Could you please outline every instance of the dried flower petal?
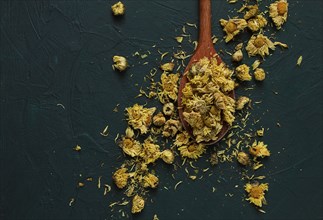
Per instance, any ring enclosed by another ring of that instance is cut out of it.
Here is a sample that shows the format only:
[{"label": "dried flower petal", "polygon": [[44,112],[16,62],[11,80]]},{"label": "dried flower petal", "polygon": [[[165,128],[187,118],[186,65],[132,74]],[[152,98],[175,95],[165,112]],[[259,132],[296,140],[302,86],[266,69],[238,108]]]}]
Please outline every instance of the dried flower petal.
[{"label": "dried flower petal", "polygon": [[175,64],[170,62],[168,63],[166,63],[160,66],[161,70],[169,72],[173,71]]},{"label": "dried flower petal", "polygon": [[246,20],[247,20],[257,15],[259,10],[258,7],[258,5],[249,5],[245,7],[249,10],[245,13],[244,18]]}]

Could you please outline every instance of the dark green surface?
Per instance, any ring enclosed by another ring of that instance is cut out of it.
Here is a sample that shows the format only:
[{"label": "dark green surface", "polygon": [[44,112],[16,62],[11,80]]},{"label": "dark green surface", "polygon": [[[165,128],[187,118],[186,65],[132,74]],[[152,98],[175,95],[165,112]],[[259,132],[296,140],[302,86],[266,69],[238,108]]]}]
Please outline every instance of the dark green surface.
[{"label": "dark green surface", "polygon": [[[111,184],[110,175],[122,162],[120,149],[113,143],[115,135],[124,131],[126,124],[122,110],[136,102],[145,103],[144,99],[133,100],[139,89],[134,84],[141,84],[149,69],[157,65],[157,50],[151,47],[154,43],[163,51],[169,51],[178,44],[172,39],[181,32],[181,26],[186,22],[198,22],[197,0],[166,1],[150,0],[124,0],[127,7],[126,15],[120,19],[113,18],[109,8],[113,1],[2,1],[0,3],[1,24],[0,52],[1,66],[1,143],[0,159],[1,163],[0,219],[119,219],[118,209],[112,213],[107,205],[122,198],[122,193],[115,189],[104,198],[102,190],[96,188],[97,177],[102,176],[102,182]],[[250,95],[254,101],[263,100],[262,104],[253,110],[253,115],[260,116],[265,112],[259,125],[270,128],[263,139],[270,147],[272,155],[258,173],[267,175],[270,188],[267,198],[266,214],[261,213],[244,201],[244,195],[239,167],[234,164],[223,164],[215,168],[213,175],[194,182],[188,181],[183,172],[179,172],[174,180],[169,176],[172,172],[168,166],[157,164],[156,168],[160,177],[160,188],[151,193],[144,212],[129,219],[151,219],[155,213],[161,220],[168,219],[322,219],[322,172],[322,62],[322,2],[318,0],[290,1],[290,11],[288,23],[276,35],[276,40],[288,43],[290,49],[282,51],[279,47],[262,65],[269,73],[265,82],[244,94]],[[224,1],[213,1],[213,32],[218,36],[223,36],[217,20],[227,17],[227,11],[238,6],[230,5]],[[126,55],[133,66],[124,75],[111,71],[111,57],[116,54]],[[133,52],[150,50],[153,55],[148,56],[149,65],[138,65],[139,59],[131,56]],[[77,182],[88,176],[93,177],[95,181],[80,189],[76,187]],[[100,132],[108,123],[110,132],[107,138],[101,136]],[[303,54],[303,62],[300,68],[295,66],[298,56]],[[178,180],[186,180],[176,191],[172,190]],[[82,148],[82,152],[76,153],[72,149],[78,143]],[[202,167],[208,167],[203,158],[198,164]],[[119,113],[111,111],[120,102]],[[76,200],[71,208],[68,204],[73,196]],[[217,50],[226,45],[222,42],[216,45]],[[130,207],[120,207],[128,212]],[[216,192],[212,193],[212,187],[216,187]],[[223,58],[229,63],[229,56]],[[280,128],[276,126],[277,121],[281,124]],[[162,186],[167,186],[170,190],[165,190]],[[65,109],[56,104],[63,104]],[[196,40],[196,32],[192,37]],[[273,91],[279,92],[274,96]],[[231,198],[228,193],[234,194]]]}]

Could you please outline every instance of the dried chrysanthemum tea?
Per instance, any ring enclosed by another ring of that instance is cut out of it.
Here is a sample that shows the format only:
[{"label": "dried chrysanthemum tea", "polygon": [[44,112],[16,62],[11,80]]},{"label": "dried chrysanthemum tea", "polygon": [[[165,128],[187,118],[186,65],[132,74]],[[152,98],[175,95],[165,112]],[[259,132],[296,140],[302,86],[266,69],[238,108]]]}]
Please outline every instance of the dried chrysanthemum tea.
[{"label": "dried chrysanthemum tea", "polygon": [[156,188],[158,185],[159,181],[158,177],[153,174],[149,173],[148,174],[144,176],[142,182],[143,180],[143,187],[146,188],[150,187],[151,188]]},{"label": "dried chrysanthemum tea", "polygon": [[239,152],[237,155],[237,161],[241,164],[245,166],[249,164],[250,164],[250,160],[249,155],[244,152]]},{"label": "dried chrysanthemum tea", "polygon": [[160,148],[158,144],[153,143],[153,141],[149,136],[144,142],[142,145],[142,151],[140,155],[140,157],[142,157],[146,164],[152,163],[156,161],[160,156],[161,152],[160,153]]},{"label": "dried chrysanthemum tea", "polygon": [[163,112],[166,116],[170,116],[173,115],[175,108],[174,104],[170,102],[169,103],[165,103],[163,106]]},{"label": "dried chrysanthemum tea", "polygon": [[180,146],[188,144],[190,140],[190,138],[189,134],[185,131],[178,133],[176,136],[175,140],[174,145],[179,147]]},{"label": "dried chrysanthemum tea", "polygon": [[250,102],[250,98],[249,98],[245,96],[241,96],[241,98],[240,96],[236,102],[236,110],[242,110],[245,106],[247,104]]},{"label": "dried chrysanthemum tea", "polygon": [[230,41],[243,30],[247,27],[247,23],[245,19],[231,19],[227,20],[223,19],[220,19],[220,23],[222,27],[223,25],[223,29],[225,32],[226,33],[225,42],[229,42]]},{"label": "dried chrysanthemum tea", "polygon": [[166,103],[170,101],[168,100],[173,100],[173,101],[177,100],[178,86],[179,74],[169,74],[165,72],[161,75],[161,91],[158,93],[160,102],[162,103]]},{"label": "dried chrysanthemum tea", "polygon": [[256,134],[260,137],[264,136],[264,128],[258,130],[257,129]]},{"label": "dried chrysanthemum tea", "polygon": [[116,16],[123,15],[125,12],[125,8],[124,4],[120,1],[111,6],[112,13]]},{"label": "dried chrysanthemum tea", "polygon": [[246,6],[246,8],[247,10],[244,16],[244,19],[247,20],[251,18],[256,16],[258,14],[259,10],[258,5],[250,5]]},{"label": "dried chrysanthemum tea", "polygon": [[137,194],[137,195],[134,196],[132,202],[132,207],[131,212],[133,213],[137,213],[141,212],[145,205],[145,201],[144,201],[143,197],[142,197]]},{"label": "dried chrysanthemum tea", "polygon": [[172,164],[174,162],[175,156],[173,152],[174,151],[172,151],[168,149],[167,149],[163,151],[162,150],[160,157],[164,162],[168,164]]},{"label": "dried chrysanthemum tea", "polygon": [[257,182],[253,183],[247,183],[245,186],[245,190],[248,194],[248,198],[246,200],[255,205],[259,207],[262,207],[263,204],[266,204],[265,195],[265,191],[268,191],[268,183],[262,183],[260,184]]},{"label": "dried chrysanthemum tea", "polygon": [[265,80],[266,74],[264,70],[265,69],[260,68],[256,68],[254,72],[254,74],[255,80],[260,81],[261,81]]},{"label": "dried chrysanthemum tea", "polygon": [[159,113],[153,116],[153,123],[154,125],[159,127],[164,125],[166,121],[166,119],[163,113],[161,112],[159,112]]},{"label": "dried chrysanthemum tea", "polygon": [[275,47],[273,42],[265,36],[261,34],[257,34],[259,35],[253,35],[248,42],[246,48],[245,48],[247,51],[249,56],[254,56],[259,55],[262,57],[266,56],[264,55],[269,55],[269,49],[274,50],[275,50]]},{"label": "dried chrysanthemum tea", "polygon": [[281,29],[281,26],[287,21],[288,11],[288,2],[285,0],[280,0],[270,4],[269,9],[269,15],[272,19],[277,29]]},{"label": "dried chrysanthemum tea", "polygon": [[152,117],[156,109],[155,107],[149,108],[144,108],[143,106],[136,104],[135,104],[131,107],[126,108],[128,124],[134,128],[140,130],[140,133],[143,134],[147,133],[148,129],[152,122]]},{"label": "dried chrysanthemum tea", "polygon": [[128,65],[126,58],[122,56],[116,56],[118,55],[114,56],[113,55],[113,59],[114,65],[113,63],[113,68],[117,69],[121,72],[125,70],[127,70],[125,69],[129,66]]},{"label": "dried chrysanthemum tea", "polygon": [[258,68],[260,65],[261,64],[259,60],[255,60],[252,65],[252,69],[254,70]]},{"label": "dried chrysanthemum tea", "polygon": [[182,99],[183,115],[184,120],[189,124],[192,129],[192,133],[198,143],[213,141],[217,140],[217,136],[223,127],[223,123],[228,123],[230,126],[234,120],[235,104],[235,100],[228,95],[234,88],[234,82],[231,78],[233,72],[226,67],[223,63],[219,64],[215,58],[207,59],[209,58],[203,58],[191,66],[190,70],[186,73],[189,81],[185,85],[182,91],[183,93]]},{"label": "dried chrysanthemum tea", "polygon": [[243,58],[243,54],[241,49],[236,51],[232,54],[232,60],[236,62],[240,62]]},{"label": "dried chrysanthemum tea", "polygon": [[200,144],[193,142],[187,145],[183,145],[177,149],[179,150],[181,156],[185,158],[185,157],[193,159],[198,159],[204,153],[206,149],[205,145],[198,143]]},{"label": "dried chrysanthemum tea", "polygon": [[250,67],[245,64],[243,64],[236,67],[235,72],[237,78],[241,81],[250,81],[252,78],[249,72],[250,68]]},{"label": "dried chrysanthemum tea", "polygon": [[255,157],[259,157],[264,158],[262,157],[270,156],[270,152],[267,148],[267,145],[263,143],[265,142],[259,141],[254,141],[254,142],[250,148],[249,149],[250,154],[254,156]]},{"label": "dried chrysanthemum tea", "polygon": [[177,132],[181,130],[181,124],[179,120],[171,119],[170,119],[166,121],[164,127],[164,131],[163,129],[162,135],[165,137],[174,137],[177,133]]},{"label": "dried chrysanthemum tea", "polygon": [[122,149],[124,153],[132,157],[135,157],[140,155],[142,148],[140,142],[132,138],[125,136],[126,137],[122,137],[121,141],[119,141],[119,145]]},{"label": "dried chrysanthemum tea", "polygon": [[248,27],[251,31],[256,32],[265,27],[267,24],[268,23],[266,19],[263,15],[257,15],[256,17],[248,20]]},{"label": "dried chrysanthemum tea", "polygon": [[117,187],[121,189],[122,188],[124,188],[127,184],[128,179],[129,177],[129,173],[127,173],[127,168],[121,168],[116,171],[115,172],[112,177],[114,182]]}]

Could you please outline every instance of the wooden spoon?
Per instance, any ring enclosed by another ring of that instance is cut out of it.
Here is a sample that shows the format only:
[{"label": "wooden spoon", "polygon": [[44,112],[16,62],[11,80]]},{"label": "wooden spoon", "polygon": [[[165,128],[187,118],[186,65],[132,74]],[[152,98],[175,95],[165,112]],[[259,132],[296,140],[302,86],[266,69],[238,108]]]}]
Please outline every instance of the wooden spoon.
[{"label": "wooden spoon", "polygon": [[[191,68],[192,64],[200,60],[201,58],[206,57],[210,58],[215,57],[217,60],[218,64],[222,63],[222,60],[215,50],[213,44],[211,37],[211,0],[200,0],[199,3],[199,38],[198,45],[187,66],[184,73],[188,72]],[[189,125],[185,120],[183,115],[182,100],[182,90],[185,86],[188,81],[186,74],[183,74],[180,83],[178,97],[179,116],[183,126],[186,131],[194,138],[192,131],[192,129]],[[216,141],[213,141],[202,143],[208,145],[213,144],[217,142],[222,139],[230,128],[229,124],[223,121],[223,126],[221,130],[216,137],[218,137]],[[234,99],[234,90],[229,95]]]}]

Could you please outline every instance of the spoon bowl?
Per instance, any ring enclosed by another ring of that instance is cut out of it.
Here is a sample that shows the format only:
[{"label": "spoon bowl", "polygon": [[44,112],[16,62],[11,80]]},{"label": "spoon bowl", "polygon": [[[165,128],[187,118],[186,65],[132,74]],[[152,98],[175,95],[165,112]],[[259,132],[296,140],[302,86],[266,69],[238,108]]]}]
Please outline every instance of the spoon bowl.
[{"label": "spoon bowl", "polygon": [[[182,91],[188,81],[186,73],[190,70],[193,64],[197,62],[201,59],[205,57],[209,58],[216,58],[218,64],[222,63],[222,60],[214,48],[211,36],[211,0],[200,0],[199,2],[200,6],[199,11],[199,38],[198,45],[187,66],[181,78],[179,87],[178,100],[178,106],[179,116],[182,124],[184,128],[190,135],[194,140],[192,129],[189,124],[185,120],[183,114],[182,99],[182,95],[183,95]],[[225,136],[231,126],[227,122],[222,121],[223,125],[222,129],[217,135],[217,140],[208,142],[202,142],[203,144],[208,145],[214,144],[221,140]],[[234,99],[234,90],[228,95]]]}]

